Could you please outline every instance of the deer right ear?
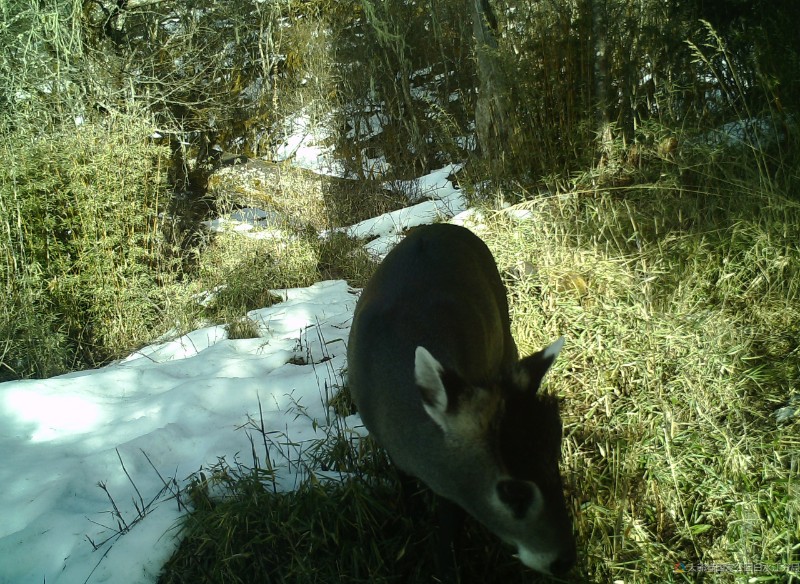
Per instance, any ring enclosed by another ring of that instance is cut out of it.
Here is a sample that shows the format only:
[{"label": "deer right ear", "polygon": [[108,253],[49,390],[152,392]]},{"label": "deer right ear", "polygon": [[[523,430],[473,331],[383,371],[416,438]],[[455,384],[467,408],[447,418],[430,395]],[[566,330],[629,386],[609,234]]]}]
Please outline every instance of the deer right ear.
[{"label": "deer right ear", "polygon": [[537,392],[542,380],[562,348],[564,343],[564,337],[560,338],[542,350],[520,360],[513,370],[513,381],[517,388],[523,391],[531,390]]},{"label": "deer right ear", "polygon": [[425,411],[434,422],[445,431],[447,430],[447,417],[446,412],[448,405],[448,396],[442,378],[444,371],[443,367],[428,350],[419,345],[415,352],[415,364],[414,371],[416,383],[419,389]]}]

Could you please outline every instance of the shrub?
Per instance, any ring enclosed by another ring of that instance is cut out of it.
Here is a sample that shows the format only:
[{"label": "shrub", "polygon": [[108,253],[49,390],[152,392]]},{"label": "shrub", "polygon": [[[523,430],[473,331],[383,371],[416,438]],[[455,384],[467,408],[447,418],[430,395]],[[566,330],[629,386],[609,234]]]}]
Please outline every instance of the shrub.
[{"label": "shrub", "polygon": [[166,150],[147,139],[153,130],[140,120],[119,116],[107,124],[91,123],[36,139],[21,133],[12,134],[0,149],[0,205],[3,211],[3,236],[0,243],[5,261],[0,266],[5,293],[0,328],[7,337],[2,378],[52,375],[77,366],[96,366],[152,338],[152,326],[159,314],[159,286],[167,269],[159,259],[163,245],[159,212],[166,197],[165,170]]}]

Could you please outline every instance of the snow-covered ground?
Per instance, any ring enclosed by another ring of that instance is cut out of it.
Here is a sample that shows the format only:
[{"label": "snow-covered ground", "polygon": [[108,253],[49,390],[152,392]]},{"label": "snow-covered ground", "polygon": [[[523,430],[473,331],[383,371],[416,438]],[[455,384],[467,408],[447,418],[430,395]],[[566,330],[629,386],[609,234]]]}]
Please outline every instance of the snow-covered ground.
[{"label": "snow-covered ground", "polygon": [[[325,437],[328,422],[334,419],[325,394],[340,386],[350,325],[358,293],[342,281],[326,281],[307,288],[274,291],[285,299],[282,303],[248,313],[260,328],[260,338],[231,340],[222,326],[203,328],[169,342],[149,346],[123,360],[96,370],[76,372],[48,379],[0,383],[0,584],[152,583],[178,544],[176,537],[181,513],[174,495],[191,474],[220,460],[253,464],[246,426],[249,418],[259,420],[259,400],[266,429],[283,433],[298,451],[288,452],[273,444],[269,453],[279,489],[292,489],[303,478],[297,475],[304,445]],[[386,254],[404,228],[453,216],[466,208],[464,198],[446,178],[455,168],[450,166],[401,187],[419,194],[416,205],[345,229],[353,235],[377,238],[368,244],[377,257]],[[302,136],[292,140],[296,153],[303,146],[308,167],[314,140]],[[352,429],[361,426],[357,414],[343,421]],[[252,213],[254,229],[260,216]]]},{"label": "snow-covered ground", "polygon": [[[0,384],[0,447],[3,453],[0,476],[0,583],[154,582],[161,567],[176,548],[176,524],[181,513],[172,495],[191,473],[224,457],[231,464],[237,456],[244,464],[252,463],[250,444],[245,429],[248,415],[258,420],[260,399],[265,427],[286,434],[288,442],[300,445],[324,437],[328,413],[325,390],[340,387],[340,373],[345,364],[347,335],[357,294],[342,281],[327,281],[302,289],[276,291],[286,301],[248,314],[259,326],[262,338],[229,340],[222,326],[200,329],[168,343],[150,346],[117,363],[96,370],[77,372],[44,380],[19,381]],[[274,451],[269,455],[277,471],[278,489],[293,489],[300,477],[293,453]],[[112,512],[115,504],[131,530],[123,535]],[[137,523],[137,506],[148,510]],[[357,417],[347,423],[360,425]]]}]

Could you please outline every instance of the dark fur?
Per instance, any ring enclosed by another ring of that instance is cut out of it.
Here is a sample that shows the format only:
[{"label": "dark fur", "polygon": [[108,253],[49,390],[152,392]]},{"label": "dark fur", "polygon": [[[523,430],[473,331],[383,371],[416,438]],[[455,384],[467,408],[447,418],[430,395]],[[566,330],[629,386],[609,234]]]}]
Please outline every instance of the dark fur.
[{"label": "dark fur", "polygon": [[556,399],[539,393],[539,385],[561,346],[560,340],[545,350],[520,360],[511,332],[506,291],[488,247],[466,228],[448,225],[418,227],[389,254],[365,288],[357,305],[348,346],[348,376],[351,393],[366,426],[400,469],[422,480],[437,494],[457,504],[518,549],[522,561],[543,572],[563,572],[575,563],[575,545],[558,469],[562,430]]}]

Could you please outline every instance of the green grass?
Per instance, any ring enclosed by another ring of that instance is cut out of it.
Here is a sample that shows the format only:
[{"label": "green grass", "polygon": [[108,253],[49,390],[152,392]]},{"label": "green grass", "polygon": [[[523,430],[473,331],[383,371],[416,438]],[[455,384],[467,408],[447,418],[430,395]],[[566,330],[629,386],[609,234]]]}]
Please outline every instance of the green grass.
[{"label": "green grass", "polygon": [[[773,191],[765,193],[740,182],[737,189],[723,183],[720,189],[695,192],[657,186],[599,193],[573,192],[520,205],[532,213],[532,220],[519,222],[499,216],[489,239],[502,266],[528,261],[536,268],[530,277],[514,282],[512,306],[517,340],[532,351],[562,333],[568,341],[549,378],[550,389],[562,396],[565,428],[564,465],[582,550],[583,579],[599,582],[621,580],[626,582],[685,581],[672,570],[676,563],[794,565],[793,576],[797,580],[800,555],[800,489],[798,483],[798,417],[780,425],[773,414],[796,390],[800,369],[800,301],[797,276],[800,269],[800,204]],[[788,581],[787,572],[780,568],[768,581]],[[717,574],[714,581],[733,581],[734,576]],[[577,279],[581,286],[564,285]]]},{"label": "green grass", "polygon": [[21,131],[10,133],[0,145],[0,252],[3,258],[0,268],[4,302],[0,306],[0,338],[8,338],[0,378],[47,376],[77,368],[90,367],[120,356],[152,339],[153,327],[161,324],[160,305],[170,278],[160,214],[166,203],[166,161],[168,153],[149,139],[153,127],[136,116],[117,116],[113,132],[104,124],[90,123],[34,138]]},{"label": "green grass", "polygon": [[[800,397],[800,228],[798,132],[790,111],[792,58],[758,60],[748,53],[731,58],[725,39],[710,29],[681,52],[663,40],[682,44],[688,30],[676,20],[655,31],[638,55],[677,54],[660,79],[677,78],[646,97],[648,114],[629,130],[637,143],[611,139],[595,149],[591,95],[575,93],[590,68],[578,50],[590,19],[571,20],[563,10],[557,24],[509,28],[504,43],[524,42],[508,64],[535,73],[519,79],[515,132],[529,147],[509,150],[509,168],[522,171],[492,180],[520,186],[502,197],[527,203],[491,216],[482,232],[508,281],[515,336],[523,352],[534,351],[563,333],[568,342],[549,376],[549,389],[562,397],[565,429],[563,471],[578,538],[579,564],[566,581],[607,583],[800,580],[800,442],[797,413],[780,422],[774,412]],[[164,93],[119,93],[136,81],[96,73],[126,70],[101,38],[88,43],[80,4],[71,0],[44,9],[30,2],[8,4],[0,80],[0,114],[0,252],[4,302],[0,308],[0,379],[48,375],[104,362],[152,339],[153,331],[192,329],[202,320],[229,321],[231,337],[247,337],[255,332],[243,313],[270,303],[269,287],[306,285],[322,277],[342,277],[363,286],[373,267],[357,244],[341,236],[318,242],[315,230],[345,225],[402,204],[373,181],[329,181],[286,170],[233,183],[220,172],[209,184],[218,204],[236,206],[250,196],[291,218],[284,238],[266,242],[220,234],[197,248],[193,270],[182,272],[165,259],[173,242],[161,238],[167,169],[164,150],[150,142],[157,110],[172,131],[188,131],[157,105],[164,96],[181,106],[185,79],[162,79]],[[356,441],[333,420],[328,439],[310,445],[314,467],[295,493],[274,493],[272,467],[222,464],[198,476],[186,493],[195,510],[185,519],[182,547],[165,569],[162,582],[402,582],[431,580],[433,516],[429,503],[414,517],[399,499],[396,473],[370,440]],[[443,3],[431,22],[440,28],[432,37],[426,27],[432,15],[404,3],[408,16],[395,23],[436,47],[359,45],[351,27],[364,11],[355,4],[311,3],[345,21],[331,40],[321,33],[323,19],[284,29],[271,59],[285,52],[289,80],[267,95],[244,150],[261,153],[272,119],[308,103],[321,119],[337,98],[349,106],[378,89],[392,118],[368,152],[384,152],[403,177],[430,169],[471,118],[469,98],[429,118],[441,104],[412,102],[398,93],[397,71],[421,68],[420,56],[454,64],[447,91],[472,88],[469,30],[446,26],[461,5]],[[547,582],[521,566],[508,549],[474,522],[468,522],[461,562],[463,582]],[[780,143],[701,147],[700,127],[759,116],[753,105],[763,98],[762,107],[785,135]],[[692,92],[679,79],[707,84],[726,99],[700,111],[681,108]],[[231,102],[244,87],[230,74],[211,93],[222,102],[202,105],[231,118]],[[348,139],[339,151],[358,169],[366,146]],[[681,574],[674,568],[701,562],[733,573]],[[763,72],[761,97],[736,76],[747,71]],[[758,574],[743,574],[734,564],[795,565]],[[486,164],[471,164],[466,183],[484,185]],[[215,53],[173,43],[200,64]],[[335,88],[336,61],[358,63]],[[213,303],[200,307],[194,294],[217,288]],[[333,398],[337,412],[350,412],[346,391]],[[567,172],[593,159],[602,162],[574,178]],[[210,75],[200,75],[190,85],[205,96]],[[229,489],[222,499],[209,496],[210,484]],[[322,467],[340,472],[342,481],[323,479]],[[189,120],[212,119],[202,109],[192,109]],[[163,18],[147,7],[138,22]],[[664,125],[673,110],[683,129]],[[529,220],[514,219],[509,211],[529,210]],[[525,189],[560,193],[554,196],[532,197]],[[611,62],[612,71],[631,64],[624,57]],[[242,136],[233,126],[226,145]],[[777,73],[758,66],[776,62]],[[552,10],[533,2],[534,12]]]},{"label": "green grass", "polygon": [[[562,334],[568,341],[548,378],[548,389],[561,396],[564,425],[563,470],[578,541],[579,563],[567,582],[686,582],[702,578],[698,573],[679,573],[674,566],[704,564],[723,573],[704,573],[704,581],[732,582],[756,576],[771,582],[798,581],[800,556],[799,415],[779,423],[774,414],[795,395],[800,369],[800,249],[800,204],[781,193],[780,183],[762,191],[759,171],[735,180],[708,172],[689,189],[679,187],[677,166],[659,182],[606,191],[577,190],[534,200],[488,216],[481,234],[494,252],[509,287],[514,333],[523,354],[535,350]],[[187,519],[189,538],[163,581],[198,573],[191,560],[209,545],[215,549],[207,581],[372,582],[431,581],[433,508],[412,520],[400,500],[396,475],[370,441],[354,443],[340,430],[316,446],[327,454],[326,467],[342,464],[343,482],[306,481],[297,493],[273,494],[267,487],[202,510]],[[548,582],[522,567],[507,548],[475,522],[469,522],[461,561],[462,581]],[[741,565],[766,564],[765,572],[745,574]],[[337,399],[337,411],[348,412],[347,397]],[[235,489],[255,488],[251,477]],[[528,220],[513,217],[518,211],[530,211]]]}]

